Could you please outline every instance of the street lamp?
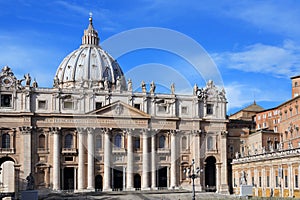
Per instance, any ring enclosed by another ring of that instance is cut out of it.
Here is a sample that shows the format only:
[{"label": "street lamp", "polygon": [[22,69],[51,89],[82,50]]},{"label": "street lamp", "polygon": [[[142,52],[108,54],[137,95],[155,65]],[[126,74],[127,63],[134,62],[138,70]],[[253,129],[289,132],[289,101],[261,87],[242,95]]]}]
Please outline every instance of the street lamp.
[{"label": "street lamp", "polygon": [[187,173],[188,177],[192,179],[192,200],[195,200],[195,185],[194,180],[199,177],[198,175],[201,170],[198,166],[195,170],[195,162],[193,158],[192,161],[192,162],[189,168],[186,168],[182,171],[185,173]]}]

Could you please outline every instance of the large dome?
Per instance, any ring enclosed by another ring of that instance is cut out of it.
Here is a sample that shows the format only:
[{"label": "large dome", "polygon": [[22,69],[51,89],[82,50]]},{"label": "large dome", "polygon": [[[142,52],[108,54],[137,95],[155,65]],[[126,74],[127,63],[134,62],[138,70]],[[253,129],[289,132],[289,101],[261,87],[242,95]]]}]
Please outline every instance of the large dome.
[{"label": "large dome", "polygon": [[99,39],[97,31],[93,27],[92,20],[92,16],[89,19],[90,22],[88,28],[84,32],[82,39],[82,44],[79,49],[74,51],[64,58],[57,70],[56,74],[54,78],[54,87],[63,88],[97,88],[107,90],[122,90],[126,88],[126,83],[124,75],[117,61],[113,59],[110,55],[99,46]]}]

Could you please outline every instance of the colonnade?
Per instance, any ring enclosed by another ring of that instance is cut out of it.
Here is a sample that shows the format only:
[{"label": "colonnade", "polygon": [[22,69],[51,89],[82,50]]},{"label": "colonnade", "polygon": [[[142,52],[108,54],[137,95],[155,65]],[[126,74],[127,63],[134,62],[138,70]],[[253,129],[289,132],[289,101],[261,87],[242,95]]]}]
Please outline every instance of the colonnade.
[{"label": "colonnade", "polygon": [[[94,161],[95,151],[95,128],[93,129],[79,130],[77,134],[78,140],[78,161],[76,182],[77,182],[77,190],[95,190],[95,165]],[[156,134],[152,134],[152,132],[148,130],[142,129],[141,139],[142,143],[142,162],[141,185],[141,190],[156,189],[157,187],[157,163],[156,140]],[[104,141],[104,155],[103,160],[104,166],[103,173],[104,171],[103,180],[103,190],[108,191],[112,190],[112,181],[111,170],[114,166],[112,161],[113,155],[112,140],[111,142],[112,131],[108,129],[102,129]],[[53,170],[52,172],[53,190],[60,190],[61,171],[61,143],[60,130],[55,128],[51,130],[53,137]],[[125,189],[130,190],[134,189],[134,171],[133,132],[127,130],[127,152],[126,150],[127,163],[125,167],[126,173],[122,172],[126,175],[126,180],[124,181]],[[167,178],[171,177],[168,185],[170,188],[174,188],[178,186],[176,170],[177,171],[176,163],[177,155],[176,142],[176,130],[170,131],[171,136],[170,145],[170,173]],[[85,174],[85,147],[84,136],[87,132],[87,142],[86,146],[88,151],[87,156],[87,174]],[[87,178],[87,184],[85,183]]]}]

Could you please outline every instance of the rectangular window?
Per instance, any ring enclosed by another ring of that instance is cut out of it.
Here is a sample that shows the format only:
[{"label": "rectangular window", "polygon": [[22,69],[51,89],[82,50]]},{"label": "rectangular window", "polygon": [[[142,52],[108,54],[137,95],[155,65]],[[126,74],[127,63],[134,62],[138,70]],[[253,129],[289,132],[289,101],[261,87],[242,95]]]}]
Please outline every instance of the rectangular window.
[{"label": "rectangular window", "polygon": [[46,109],[46,101],[44,100],[39,100],[38,103],[38,109]]},{"label": "rectangular window", "polygon": [[260,175],[259,180],[259,187],[263,186],[262,185],[262,177]]},{"label": "rectangular window", "polygon": [[270,178],[271,177],[267,176],[267,187],[270,187]]},{"label": "rectangular window", "polygon": [[254,177],[252,175],[252,186],[254,186]]},{"label": "rectangular window", "polygon": [[96,110],[100,109],[102,106],[102,102],[96,102],[96,106],[95,104],[96,108]]},{"label": "rectangular window", "polygon": [[73,109],[74,107],[74,102],[70,102],[68,101],[63,103],[63,108],[66,109]]},{"label": "rectangular window", "polygon": [[140,110],[141,108],[141,104],[134,104],[134,108],[135,108]]},{"label": "rectangular window", "polygon": [[67,156],[66,158],[65,156],[65,161],[73,161],[73,157],[71,156]]},{"label": "rectangular window", "polygon": [[278,187],[279,185],[278,176],[275,176],[275,187]]},{"label": "rectangular window", "polygon": [[213,114],[213,104],[207,104],[207,114]]},{"label": "rectangular window", "polygon": [[285,188],[289,187],[288,186],[288,177],[287,176],[283,176],[286,178],[284,178],[285,182]]},{"label": "rectangular window", "polygon": [[184,107],[181,107],[181,113],[183,114],[187,114],[188,112],[188,110],[186,106],[182,106]]},{"label": "rectangular window", "polygon": [[299,187],[298,180],[298,175],[295,175],[294,180],[295,178],[295,188],[298,188]]},{"label": "rectangular window", "polygon": [[167,106],[163,105],[158,105],[158,111],[161,112],[166,112],[167,110]]},{"label": "rectangular window", "polygon": [[134,148],[136,149],[140,149],[140,137],[135,137],[134,140]]},{"label": "rectangular window", "polygon": [[12,107],[12,95],[10,94],[1,94],[1,107]]}]

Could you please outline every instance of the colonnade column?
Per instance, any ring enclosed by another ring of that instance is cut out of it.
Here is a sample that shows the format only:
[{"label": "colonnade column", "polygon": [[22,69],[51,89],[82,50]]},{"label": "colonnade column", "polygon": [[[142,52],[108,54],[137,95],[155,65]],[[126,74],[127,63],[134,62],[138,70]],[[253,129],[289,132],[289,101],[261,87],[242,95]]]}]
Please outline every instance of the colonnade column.
[{"label": "colonnade column", "polygon": [[175,188],[177,185],[176,167],[177,152],[176,151],[176,131],[174,130],[170,132],[171,136],[171,167],[170,171],[171,169],[170,177],[171,175],[170,180],[170,188]]},{"label": "colonnade column", "polygon": [[88,166],[88,185],[87,189],[92,190],[96,189],[95,188],[95,183],[94,166],[94,157],[95,153],[94,142],[94,130],[96,129],[89,129],[87,130],[88,132]]},{"label": "colonnade column", "polygon": [[149,169],[148,171],[149,161],[148,144],[148,134],[147,130],[143,130],[142,138],[143,144],[143,149],[142,151],[143,155],[142,174],[142,186],[141,184],[142,189],[146,190],[149,189],[148,180],[149,180],[148,177]]},{"label": "colonnade column", "polygon": [[111,191],[111,156],[112,152],[111,145],[110,137],[110,133],[107,129],[104,133],[104,177],[103,182],[104,180],[103,189],[105,191]]},{"label": "colonnade column", "polygon": [[127,133],[127,172],[126,170],[127,174],[126,185],[126,189],[130,190],[133,189],[134,185],[133,184],[133,146],[132,137],[132,133],[133,132],[129,131]]},{"label": "colonnade column", "polygon": [[60,139],[59,130],[58,128],[54,128],[52,129],[53,139],[53,181],[52,179],[53,185],[53,190],[60,190]]},{"label": "colonnade column", "polygon": [[85,170],[83,169],[85,168],[84,163],[84,134],[82,130],[78,131],[78,178],[77,176],[78,184],[78,190],[83,190],[84,188],[84,182],[85,178],[84,173]]},{"label": "colonnade column", "polygon": [[156,184],[156,135],[153,131],[152,133],[151,138],[151,169],[152,167],[151,172],[151,187],[152,189],[156,189],[157,185]]}]

